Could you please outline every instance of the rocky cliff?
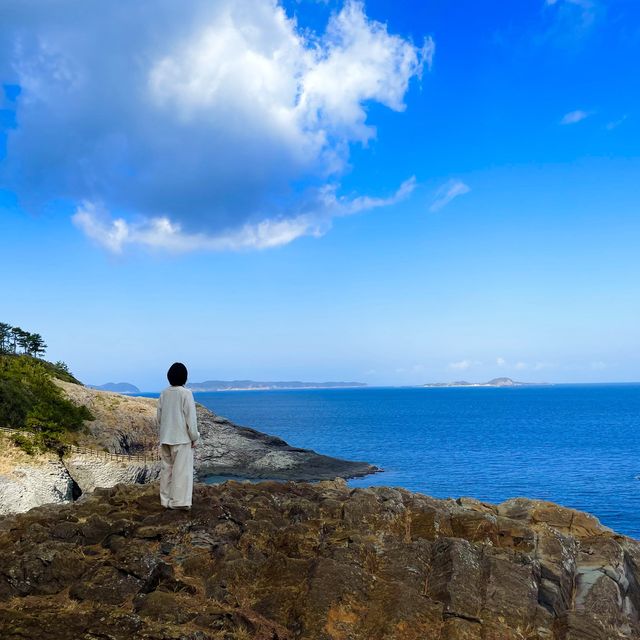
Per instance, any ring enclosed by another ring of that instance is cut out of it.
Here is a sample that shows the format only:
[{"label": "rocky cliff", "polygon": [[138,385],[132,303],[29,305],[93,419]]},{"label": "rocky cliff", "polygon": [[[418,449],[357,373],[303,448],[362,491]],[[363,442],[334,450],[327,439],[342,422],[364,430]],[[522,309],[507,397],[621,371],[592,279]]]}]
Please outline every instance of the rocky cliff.
[{"label": "rocky cliff", "polygon": [[0,520],[0,637],[7,640],[48,637],[52,639],[259,640],[607,640],[640,638],[640,543],[613,533],[589,515],[543,502],[515,499],[496,506],[471,500],[437,500],[402,490],[385,488],[351,489],[341,480],[316,484],[227,482],[221,485],[197,485],[191,512],[167,511],[159,506],[157,485],[121,485],[82,496],[77,503],[60,507],[45,506]]},{"label": "rocky cliff", "polygon": [[[368,463],[343,460],[318,454],[313,451],[289,446],[285,441],[249,428],[239,426],[199,405],[197,409],[201,440],[195,451],[196,477],[203,478],[210,475],[227,475],[254,478],[317,480],[367,475],[378,470]],[[147,483],[158,479],[160,468],[158,461],[133,459],[112,460],[71,452],[60,459],[50,454],[33,458],[22,453],[1,434],[4,443],[0,457],[0,513],[21,512],[48,502],[62,503],[69,502],[79,493],[123,483]],[[77,444],[120,454],[137,454],[157,450],[156,400],[94,390],[80,385],[55,380],[71,401],[88,407],[95,419],[86,423],[85,432],[77,435]]]},{"label": "rocky cliff", "polygon": [[75,485],[64,465],[55,454],[45,454],[33,456],[28,455],[14,445],[7,434],[0,432],[0,515],[15,512],[23,512],[42,504],[68,502],[72,500],[77,493]]},{"label": "rocky cliff", "polygon": [[[290,446],[282,439],[245,427],[239,426],[197,404],[198,426],[201,436],[201,440],[195,450],[195,467],[197,475],[201,478],[207,475],[234,475],[246,478],[262,478],[304,480],[317,480],[361,476],[377,471],[376,467],[367,463],[343,460],[322,455],[310,450]],[[157,448],[156,399],[124,396],[116,393],[97,391],[85,387],[62,382],[57,382],[73,402],[87,406],[96,419],[86,424],[89,430],[85,437],[85,443],[96,443],[115,453],[135,453]]]}]

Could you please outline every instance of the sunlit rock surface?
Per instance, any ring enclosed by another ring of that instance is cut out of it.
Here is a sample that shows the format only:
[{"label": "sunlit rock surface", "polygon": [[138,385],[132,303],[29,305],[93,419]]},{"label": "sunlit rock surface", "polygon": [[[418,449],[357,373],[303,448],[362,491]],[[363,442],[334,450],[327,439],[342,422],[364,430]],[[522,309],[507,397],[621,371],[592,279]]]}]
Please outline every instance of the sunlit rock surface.
[{"label": "sunlit rock surface", "polygon": [[350,489],[343,481],[314,484],[229,482],[221,485],[196,485],[192,511],[166,511],[159,505],[157,485],[121,485],[87,494],[74,504],[42,507],[0,519],[0,637],[6,640],[33,638],[186,639],[201,640],[246,639],[409,640],[603,640],[640,638],[640,543],[609,531],[591,516],[548,503],[517,498],[496,506],[469,500],[438,500],[401,490],[385,488]]}]

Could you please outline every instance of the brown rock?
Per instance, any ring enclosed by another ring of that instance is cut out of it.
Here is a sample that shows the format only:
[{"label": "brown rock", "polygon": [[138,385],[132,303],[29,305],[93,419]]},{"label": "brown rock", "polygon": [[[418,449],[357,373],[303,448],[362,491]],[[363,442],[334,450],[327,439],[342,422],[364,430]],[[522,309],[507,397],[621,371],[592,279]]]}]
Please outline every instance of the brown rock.
[{"label": "brown rock", "polygon": [[142,585],[142,581],[128,574],[124,574],[113,567],[105,566],[97,568],[94,572],[85,575],[70,587],[69,596],[74,600],[86,600],[102,604],[120,605],[128,598],[139,591]]},{"label": "brown rock", "polygon": [[191,512],[166,511],[158,503],[156,486],[119,486],[95,492],[63,510],[42,507],[0,521],[0,636],[1,640],[102,638],[136,640],[476,640],[640,640],[640,543],[611,532],[591,516],[548,503],[517,499],[495,506],[470,499],[438,500],[394,488],[350,489],[343,481],[312,484],[230,482],[215,486],[197,485]]}]

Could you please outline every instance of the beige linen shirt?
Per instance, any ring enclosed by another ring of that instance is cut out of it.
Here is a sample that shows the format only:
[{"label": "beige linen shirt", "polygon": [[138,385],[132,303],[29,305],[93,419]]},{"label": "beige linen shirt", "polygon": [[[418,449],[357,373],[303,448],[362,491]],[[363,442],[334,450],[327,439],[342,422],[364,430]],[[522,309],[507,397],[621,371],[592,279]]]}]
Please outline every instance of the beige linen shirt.
[{"label": "beige linen shirt", "polygon": [[170,386],[163,390],[158,401],[157,410],[157,418],[160,434],[160,443],[173,445],[178,444],[186,444],[197,441],[200,436],[197,427],[196,409],[192,391],[182,386]]}]

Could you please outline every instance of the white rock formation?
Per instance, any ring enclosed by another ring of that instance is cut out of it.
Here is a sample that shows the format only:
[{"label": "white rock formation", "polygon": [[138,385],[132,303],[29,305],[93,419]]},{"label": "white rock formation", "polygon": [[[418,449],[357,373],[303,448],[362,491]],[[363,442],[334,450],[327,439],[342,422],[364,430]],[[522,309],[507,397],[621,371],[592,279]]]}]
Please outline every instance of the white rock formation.
[{"label": "white rock formation", "polygon": [[32,508],[47,503],[62,503],[71,502],[73,498],[73,480],[62,463],[56,460],[49,460],[42,463],[37,463],[33,465],[22,464],[0,475],[0,514],[4,514],[27,511]]}]

